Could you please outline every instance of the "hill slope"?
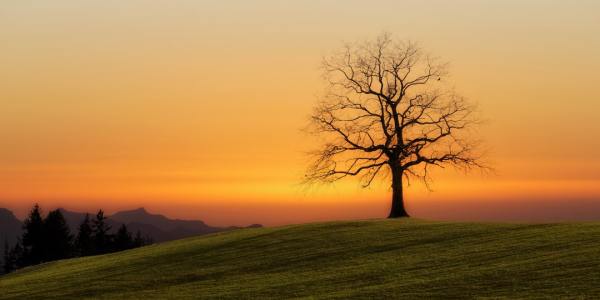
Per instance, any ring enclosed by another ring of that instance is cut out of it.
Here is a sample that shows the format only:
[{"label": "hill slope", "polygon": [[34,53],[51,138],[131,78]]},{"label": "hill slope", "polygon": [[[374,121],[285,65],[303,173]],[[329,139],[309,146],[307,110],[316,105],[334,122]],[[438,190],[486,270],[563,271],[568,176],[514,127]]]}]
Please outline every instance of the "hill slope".
[{"label": "hill slope", "polygon": [[600,223],[518,225],[514,224],[448,223],[413,220],[375,220],[369,221],[324,223],[271,228],[247,229],[170,242],[114,254],[55,262],[31,268],[0,278],[0,298],[31,299],[50,295],[65,298],[163,298],[167,297],[212,298],[282,298],[314,296],[321,298],[378,297],[454,297],[458,296],[519,298],[533,296],[554,298],[564,296],[571,298],[582,296],[600,295]]}]

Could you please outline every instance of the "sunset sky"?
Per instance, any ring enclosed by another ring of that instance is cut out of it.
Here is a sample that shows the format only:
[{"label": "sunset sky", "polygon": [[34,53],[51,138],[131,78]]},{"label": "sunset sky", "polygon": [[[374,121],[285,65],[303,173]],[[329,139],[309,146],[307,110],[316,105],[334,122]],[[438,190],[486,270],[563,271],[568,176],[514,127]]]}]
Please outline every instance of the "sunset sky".
[{"label": "sunset sky", "polygon": [[214,225],[241,225],[251,223],[273,225],[320,220],[386,217],[390,199],[389,183],[381,182],[369,189],[361,189],[352,179],[332,186],[305,187],[300,184],[308,160],[304,152],[314,148],[317,141],[301,131],[313,106],[324,88],[319,67],[322,57],[342,46],[343,42],[374,38],[385,30],[398,39],[416,40],[424,49],[450,63],[451,81],[461,94],[477,103],[486,121],[481,130],[495,172],[465,174],[444,170],[436,173],[432,192],[414,183],[406,194],[408,210],[414,217],[439,219],[518,220],[600,219],[600,7],[600,1],[277,1],[35,1],[9,0],[0,2],[0,207],[7,207],[22,217],[35,201],[47,209],[59,206],[79,211],[130,209],[140,207],[172,217],[203,220]]}]

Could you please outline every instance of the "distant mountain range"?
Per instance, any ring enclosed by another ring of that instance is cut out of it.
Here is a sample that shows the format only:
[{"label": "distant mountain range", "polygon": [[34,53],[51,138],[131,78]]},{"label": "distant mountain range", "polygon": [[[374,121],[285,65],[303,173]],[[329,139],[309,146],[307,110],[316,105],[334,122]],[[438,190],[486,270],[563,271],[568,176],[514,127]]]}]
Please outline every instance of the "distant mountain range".
[{"label": "distant mountain range", "polygon": [[8,241],[12,246],[21,234],[22,228],[22,222],[18,219],[15,216],[10,210],[4,208],[0,208],[0,254],[3,253],[4,247],[4,242]]},{"label": "distant mountain range", "polygon": [[[121,211],[109,216],[107,222],[111,226],[114,233],[123,223],[127,226],[130,232],[134,234],[139,230],[145,236],[152,238],[154,242],[162,242],[200,235],[218,232],[246,228],[233,226],[227,227],[216,227],[210,226],[199,220],[188,220],[170,219],[162,215],[149,213],[143,208],[139,208],[134,210]],[[0,208],[0,255],[3,254],[5,239],[13,246],[22,232],[22,221],[16,218],[14,214],[8,209]],[[71,230],[72,235],[77,235],[79,226],[85,217],[86,213],[74,212],[59,208]],[[259,224],[251,224],[248,228],[263,227]],[[89,213],[91,220],[95,218],[95,213]]]}]

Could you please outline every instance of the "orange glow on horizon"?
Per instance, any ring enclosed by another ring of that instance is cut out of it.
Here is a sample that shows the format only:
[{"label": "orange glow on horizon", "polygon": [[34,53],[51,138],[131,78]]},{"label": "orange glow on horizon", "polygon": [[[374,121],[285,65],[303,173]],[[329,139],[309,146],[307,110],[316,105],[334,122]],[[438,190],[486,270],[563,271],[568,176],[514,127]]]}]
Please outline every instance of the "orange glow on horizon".
[{"label": "orange glow on horizon", "polygon": [[[502,1],[414,2],[401,4],[412,13],[400,19],[395,16],[399,3],[386,1],[386,10],[349,1],[341,12],[338,4],[320,1],[287,3],[271,0],[258,4],[245,2],[171,1],[167,3],[110,2],[78,3],[63,0],[44,3],[6,2],[0,10],[0,182],[0,205],[23,215],[35,201],[48,208],[60,206],[75,210],[105,209],[111,211],[145,206],[151,211],[181,218],[198,218],[220,225],[256,223],[279,224],[317,220],[386,217],[389,195],[385,181],[363,191],[350,179],[334,186],[309,188],[300,185],[307,159],[304,154],[318,142],[300,131],[323,85],[318,68],[321,56],[338,49],[344,41],[372,38],[385,29],[396,37],[416,40],[427,50],[451,63],[451,78],[459,93],[479,103],[482,114],[489,121],[480,128],[496,173],[482,174],[437,170],[432,193],[416,182],[407,191],[408,207],[419,217],[463,219],[474,213],[489,219],[511,219],[510,209],[524,208],[514,219],[560,219],[558,212],[538,209],[545,198],[550,206],[574,202],[572,218],[582,202],[590,214],[585,219],[600,218],[600,110],[598,76],[600,64],[599,2],[563,3],[517,3]],[[482,211],[486,206],[507,208],[505,212]]]}]

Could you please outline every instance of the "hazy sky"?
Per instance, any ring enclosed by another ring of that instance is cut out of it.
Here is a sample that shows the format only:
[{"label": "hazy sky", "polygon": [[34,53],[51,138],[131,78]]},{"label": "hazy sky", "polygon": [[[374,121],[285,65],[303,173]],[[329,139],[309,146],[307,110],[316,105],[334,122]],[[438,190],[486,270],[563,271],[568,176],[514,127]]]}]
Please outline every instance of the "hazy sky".
[{"label": "hazy sky", "polygon": [[61,206],[79,211],[103,208],[109,211],[144,206],[149,210],[183,218],[201,218],[212,224],[282,223],[329,219],[385,217],[390,195],[386,182],[364,191],[349,180],[334,186],[308,189],[299,185],[307,160],[303,153],[313,147],[316,141],[300,131],[323,87],[318,66],[322,56],[339,48],[343,42],[372,38],[387,30],[396,38],[417,40],[426,50],[450,63],[453,82],[458,92],[478,103],[487,122],[481,129],[497,174],[438,173],[431,193],[416,183],[407,192],[408,208],[416,217],[466,219],[600,219],[600,74],[600,1],[594,1],[216,1],[4,1],[0,2],[0,207],[12,208],[22,216],[35,200],[47,208]]}]

